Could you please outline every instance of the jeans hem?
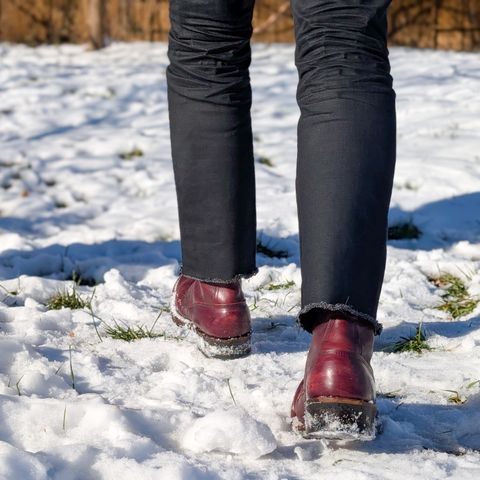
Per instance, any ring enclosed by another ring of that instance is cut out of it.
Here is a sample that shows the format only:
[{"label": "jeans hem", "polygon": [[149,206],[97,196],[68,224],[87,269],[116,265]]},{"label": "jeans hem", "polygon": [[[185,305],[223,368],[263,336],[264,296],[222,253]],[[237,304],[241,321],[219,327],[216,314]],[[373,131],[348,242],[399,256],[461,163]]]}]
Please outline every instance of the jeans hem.
[{"label": "jeans hem", "polygon": [[310,303],[303,307],[299,312],[297,316],[297,323],[305,330],[309,331],[307,327],[303,324],[301,319],[301,315],[306,313],[315,308],[320,308],[329,312],[342,312],[347,314],[355,318],[363,319],[369,323],[373,326],[375,335],[380,335],[383,329],[383,325],[377,321],[374,317],[368,314],[361,312],[357,310],[351,306],[346,304],[332,304],[325,302],[318,302],[316,303]]},{"label": "jeans hem", "polygon": [[206,282],[225,283],[225,284],[234,282],[242,278],[246,279],[251,277],[258,273],[259,270],[256,266],[252,271],[245,273],[239,273],[235,275],[229,279],[225,279],[214,277],[208,277],[192,273],[184,273],[183,270],[184,269],[183,264],[180,264],[179,275]]}]

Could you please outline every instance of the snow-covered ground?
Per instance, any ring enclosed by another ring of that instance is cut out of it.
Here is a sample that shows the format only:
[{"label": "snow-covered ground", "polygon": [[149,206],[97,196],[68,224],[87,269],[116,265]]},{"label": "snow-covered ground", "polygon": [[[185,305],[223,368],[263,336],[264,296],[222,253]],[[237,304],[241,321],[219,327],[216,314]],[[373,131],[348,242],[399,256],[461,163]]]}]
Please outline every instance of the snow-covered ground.
[{"label": "snow-covered ground", "polygon": [[[251,72],[254,92],[253,114],[256,158],[268,158],[274,166],[256,162],[259,236],[269,246],[289,251],[289,258],[256,257],[260,272],[242,283],[253,313],[254,351],[250,357],[227,362],[208,359],[198,352],[191,338],[171,323],[167,307],[180,260],[179,235],[170,152],[165,80],[166,44],[117,44],[94,54],[79,46],[29,48],[0,44],[0,478],[9,480],[168,479],[405,479],[480,478],[480,383],[480,329],[480,308],[457,320],[434,308],[442,302],[441,291],[427,278],[447,271],[464,279],[472,296],[480,294],[480,55],[392,49],[391,56],[398,102],[398,160],[390,224],[411,219],[425,234],[418,240],[391,241],[379,316],[385,331],[377,340],[373,363],[376,375],[383,432],[374,442],[345,445],[304,440],[291,433],[288,417],[291,399],[302,373],[309,337],[295,326],[300,284],[297,219],[294,189],[297,107],[295,101],[296,76],[291,45],[255,45]],[[48,310],[45,304],[55,292],[72,287],[72,271],[95,286],[77,287],[84,298],[92,298],[92,310]],[[422,353],[386,353],[385,347],[412,333],[422,321],[432,350]],[[164,337],[127,342],[106,337],[105,324],[152,327]],[[457,391],[465,404],[451,403],[449,390]],[[122,159],[137,148],[144,156]],[[268,290],[269,283],[287,287]]]}]

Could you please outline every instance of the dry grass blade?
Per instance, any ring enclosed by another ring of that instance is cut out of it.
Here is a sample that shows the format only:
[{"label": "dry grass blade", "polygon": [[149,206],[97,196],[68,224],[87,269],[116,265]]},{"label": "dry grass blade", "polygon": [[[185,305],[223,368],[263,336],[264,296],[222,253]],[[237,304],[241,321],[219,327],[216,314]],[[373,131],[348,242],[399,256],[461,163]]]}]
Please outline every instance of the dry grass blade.
[{"label": "dry grass blade", "polygon": [[480,301],[470,295],[466,286],[462,280],[454,275],[446,273],[438,277],[428,279],[436,286],[444,290],[446,292],[442,295],[443,303],[435,308],[439,310],[447,312],[455,319],[469,314],[473,312]]}]

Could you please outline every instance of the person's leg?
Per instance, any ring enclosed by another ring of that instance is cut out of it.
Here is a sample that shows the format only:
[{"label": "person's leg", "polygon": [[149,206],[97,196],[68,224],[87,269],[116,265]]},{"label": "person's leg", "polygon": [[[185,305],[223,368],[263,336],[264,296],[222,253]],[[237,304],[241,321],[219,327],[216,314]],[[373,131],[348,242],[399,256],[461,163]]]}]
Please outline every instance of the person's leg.
[{"label": "person's leg", "polygon": [[250,112],[251,102],[251,90],[249,77],[251,24],[254,0],[170,0],[171,28],[169,38],[167,77],[172,156],[178,204],[182,251],[181,273],[200,280],[226,283],[256,274],[256,223],[254,161]]},{"label": "person's leg", "polygon": [[250,42],[254,0],[170,0],[171,29],[169,36],[167,79],[172,156],[177,196],[182,250],[182,261],[180,274],[173,288],[171,307],[172,317],[177,324],[188,326],[195,332],[200,349],[208,356],[226,359],[245,355],[250,352],[251,342],[250,312],[241,288],[241,279],[256,274],[256,220],[253,146],[250,114],[251,90],[248,70],[251,59]]},{"label": "person's leg", "polygon": [[386,259],[387,217],[393,182],[396,136],[395,101],[387,49],[387,10],[390,0],[291,0],[295,24],[296,46],[295,58],[299,76],[297,98],[301,113],[298,128],[298,151],[296,184],[302,276],[302,301],[298,322],[313,335],[307,359],[304,378],[295,395],[292,410],[299,431],[315,437],[330,436],[336,438],[372,438],[375,433],[375,382],[370,362],[373,349],[373,336],[382,330],[376,318]]},{"label": "person's leg", "polygon": [[297,98],[301,113],[298,128],[298,152],[296,185],[302,272],[302,306],[298,320],[308,329],[311,318],[320,310],[351,313],[370,321],[379,333],[380,327],[375,319],[385,268],[387,232],[387,217],[393,181],[396,143],[395,96],[392,86],[387,46],[387,8],[392,0],[292,0],[292,9],[295,22],[296,47],[295,58],[299,76]]}]

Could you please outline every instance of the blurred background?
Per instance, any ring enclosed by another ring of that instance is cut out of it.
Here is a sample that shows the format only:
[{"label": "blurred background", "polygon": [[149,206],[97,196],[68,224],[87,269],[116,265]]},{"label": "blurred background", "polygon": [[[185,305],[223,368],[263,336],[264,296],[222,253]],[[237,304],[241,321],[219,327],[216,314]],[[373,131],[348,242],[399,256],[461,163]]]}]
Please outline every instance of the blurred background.
[{"label": "blurred background", "polygon": [[[135,40],[154,41],[166,40],[169,28],[168,9],[168,0],[0,0],[0,41],[22,42],[32,45],[45,43],[90,42],[93,48],[100,48],[111,40],[131,41]],[[461,50],[466,51],[480,49],[480,0],[394,0],[390,10],[390,44],[426,48]],[[291,42],[293,38],[293,25],[290,9],[290,0],[257,0],[254,18],[254,40],[266,42]]]}]

